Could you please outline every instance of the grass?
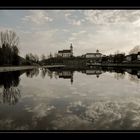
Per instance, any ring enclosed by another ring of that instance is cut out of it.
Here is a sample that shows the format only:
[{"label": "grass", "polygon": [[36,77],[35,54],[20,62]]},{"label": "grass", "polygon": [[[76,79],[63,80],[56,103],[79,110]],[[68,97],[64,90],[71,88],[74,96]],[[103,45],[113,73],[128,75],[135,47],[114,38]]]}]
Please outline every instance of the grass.
[{"label": "grass", "polygon": [[29,69],[38,68],[38,66],[0,66],[0,72],[6,72],[13,71],[24,70]]}]

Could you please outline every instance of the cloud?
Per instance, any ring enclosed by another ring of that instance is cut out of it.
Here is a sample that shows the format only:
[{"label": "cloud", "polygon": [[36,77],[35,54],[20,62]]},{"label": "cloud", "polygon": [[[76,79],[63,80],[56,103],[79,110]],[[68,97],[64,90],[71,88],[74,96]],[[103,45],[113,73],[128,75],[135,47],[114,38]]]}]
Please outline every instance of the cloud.
[{"label": "cloud", "polygon": [[[64,14],[65,16],[66,21],[70,24],[72,25],[79,26],[82,24],[83,20],[79,19],[77,19],[77,17],[72,13],[76,11],[71,11],[73,12],[69,12]],[[75,20],[75,18],[76,18],[76,19]]]},{"label": "cloud", "polygon": [[77,116],[75,115],[69,114],[69,115],[61,117],[51,122],[51,123],[53,130],[89,130],[90,126],[91,127],[88,121],[87,120],[83,120]]},{"label": "cloud", "polygon": [[72,24],[78,26],[80,26],[81,25],[81,21],[80,20],[76,21],[77,20],[72,20]]},{"label": "cloud", "polygon": [[140,11],[138,10],[86,10],[85,12],[84,10],[85,19],[90,22],[96,24],[111,24],[111,23],[115,24],[122,23],[120,24],[125,23],[132,23],[139,19],[140,17]]},{"label": "cloud", "polygon": [[46,12],[42,10],[34,10],[36,11],[32,10],[31,10],[29,15],[27,15],[23,18],[21,19],[24,21],[28,23],[29,22],[39,25],[45,24],[52,21],[54,20],[48,16],[47,12]]},{"label": "cloud", "polygon": [[96,102],[88,106],[86,112],[85,112],[87,119],[88,120],[92,122],[95,127],[94,128],[94,129],[99,130],[99,129],[106,130],[113,130],[115,129],[120,130],[139,129],[140,125],[140,114],[139,107],[140,109],[139,99],[133,98],[129,98],[125,100],[113,101],[108,101]]},{"label": "cloud", "polygon": [[44,117],[45,117],[49,114],[51,110],[55,109],[55,107],[53,106],[49,106],[43,103],[41,103],[36,106],[32,108],[30,107],[26,107],[25,110],[29,112],[32,112],[33,114],[33,119],[37,119],[35,118],[42,119]]},{"label": "cloud", "polygon": [[[139,31],[140,29],[140,10],[29,10],[21,12],[14,10],[14,12],[10,11],[6,11],[7,14],[1,13],[1,22],[0,27],[5,28],[5,29],[9,27],[16,31],[20,38],[20,48],[21,48],[20,52],[23,57],[25,53],[32,52],[41,55],[42,53],[46,53],[46,55],[52,54],[56,53],[59,49],[66,49],[72,41],[74,48],[74,55],[81,55],[87,52],[94,52],[98,49],[103,53],[108,54],[116,52],[117,50],[128,53],[130,49],[131,49],[135,46],[140,44],[140,39],[139,41],[140,35]],[[10,18],[17,19],[10,22],[9,16],[6,16],[10,12]],[[5,20],[2,19],[3,14]],[[9,26],[6,25],[9,24]]]},{"label": "cloud", "polygon": [[[37,54],[39,55],[48,53],[47,54],[51,53],[50,52],[50,51],[54,51],[54,46],[53,46],[57,40],[56,35],[56,33],[59,31],[56,29],[52,30],[36,31],[31,32],[29,33],[27,32],[23,33],[23,31],[20,35],[22,39],[22,42],[20,44],[21,55],[23,56],[27,53],[32,52],[33,54]],[[55,48],[56,50],[58,49],[56,48]]]}]

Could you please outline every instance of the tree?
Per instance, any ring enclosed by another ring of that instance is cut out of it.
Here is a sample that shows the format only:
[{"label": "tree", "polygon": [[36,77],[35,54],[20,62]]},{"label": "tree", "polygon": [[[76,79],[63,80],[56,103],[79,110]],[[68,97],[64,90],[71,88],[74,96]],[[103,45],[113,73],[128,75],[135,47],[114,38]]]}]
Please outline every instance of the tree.
[{"label": "tree", "polygon": [[115,54],[114,57],[114,63],[122,63],[124,61],[125,57],[125,53],[121,53],[119,54]]},{"label": "tree", "polygon": [[36,63],[40,62],[39,61],[39,59],[38,55],[35,54],[34,57]]},{"label": "tree", "polygon": [[0,46],[4,45],[2,44],[7,45],[12,48],[14,46],[18,46],[19,40],[19,38],[14,31],[10,31],[6,30],[5,32],[1,32],[0,35]]},{"label": "tree", "polygon": [[26,54],[25,58],[27,62],[28,61],[30,60],[29,55],[30,54]]},{"label": "tree", "polygon": [[138,54],[136,53],[140,52],[140,45],[135,46],[133,49],[130,50],[129,54]]},{"label": "tree", "polygon": [[52,55],[52,53],[50,53],[49,58],[50,58],[54,57]]},{"label": "tree", "polygon": [[1,58],[0,64],[3,65],[19,65],[19,57],[18,55],[19,51],[18,46],[17,48],[19,42],[19,38],[14,31],[10,31],[6,30],[5,32],[0,32],[0,60]]},{"label": "tree", "polygon": [[41,60],[45,60],[46,58],[46,57],[43,53],[41,56]]},{"label": "tree", "polygon": [[19,51],[17,47],[18,46],[13,46],[13,50],[12,59],[12,64],[15,65],[19,65],[19,56],[18,55]]},{"label": "tree", "polygon": [[35,63],[39,63],[39,59],[38,55],[35,54],[34,56],[32,53],[28,53],[30,54],[26,54],[25,58],[27,62],[27,64],[30,64],[33,63],[31,64]]},{"label": "tree", "polygon": [[58,57],[58,54],[56,53],[53,55],[56,57]]}]

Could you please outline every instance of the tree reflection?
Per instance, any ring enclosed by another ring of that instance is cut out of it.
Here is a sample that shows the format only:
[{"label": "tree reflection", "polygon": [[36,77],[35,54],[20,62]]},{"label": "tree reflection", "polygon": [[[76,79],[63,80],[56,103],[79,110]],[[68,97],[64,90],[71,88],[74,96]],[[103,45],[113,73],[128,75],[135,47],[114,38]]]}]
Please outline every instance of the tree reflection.
[{"label": "tree reflection", "polygon": [[139,82],[140,74],[140,70],[138,69],[127,69],[127,73],[129,73],[129,80],[134,82],[137,83]]},{"label": "tree reflection", "polygon": [[74,72],[76,71],[81,73],[85,73],[87,75],[94,75],[98,78],[100,78],[100,74],[101,75],[106,72],[113,73],[114,73],[114,78],[118,80],[125,79],[126,75],[126,73],[127,73],[131,74],[129,76],[129,80],[134,81],[138,83],[138,82],[140,78],[140,69],[136,68],[125,68],[121,67],[123,68],[117,67],[111,67],[91,66],[93,67],[89,67],[73,68],[48,68],[50,69],[45,68],[41,68],[41,75],[43,79],[46,75],[51,78],[50,79],[54,78],[56,79],[61,78],[66,79],[70,79],[71,83],[72,84],[74,80]]},{"label": "tree reflection", "polygon": [[50,78],[51,80],[53,77],[53,71],[48,71],[47,74]]},{"label": "tree reflection", "polygon": [[118,80],[126,78],[125,77],[125,73],[115,73],[114,76],[114,78]]},{"label": "tree reflection", "polygon": [[19,76],[24,72],[18,71],[14,71],[16,72],[6,72],[0,73],[0,86],[3,87],[3,90],[1,94],[3,104],[4,103],[9,103],[7,104],[12,105],[16,104],[21,96],[20,95],[20,89],[19,91],[18,86],[20,81]]},{"label": "tree reflection", "polygon": [[41,70],[41,74],[42,78],[45,78],[47,71],[47,69],[46,68],[42,68]]},{"label": "tree reflection", "polygon": [[26,76],[30,78],[33,78],[35,76],[36,78],[39,74],[39,69],[37,68],[29,70],[26,71]]},{"label": "tree reflection", "polygon": [[139,83],[139,79],[138,79],[137,75],[133,75],[129,74],[129,80],[136,83]]},{"label": "tree reflection", "polygon": [[50,76],[50,79],[55,78],[56,79],[61,78],[66,79],[70,79],[72,84],[73,82],[73,75],[74,71],[73,70],[69,70],[55,69],[51,69],[41,68],[41,75],[43,79],[46,75],[46,73],[49,78]]},{"label": "tree reflection", "polygon": [[8,103],[10,105],[15,105],[18,101],[21,96],[20,94],[20,90],[16,87],[11,86],[10,88],[4,88],[3,93],[3,103]]}]

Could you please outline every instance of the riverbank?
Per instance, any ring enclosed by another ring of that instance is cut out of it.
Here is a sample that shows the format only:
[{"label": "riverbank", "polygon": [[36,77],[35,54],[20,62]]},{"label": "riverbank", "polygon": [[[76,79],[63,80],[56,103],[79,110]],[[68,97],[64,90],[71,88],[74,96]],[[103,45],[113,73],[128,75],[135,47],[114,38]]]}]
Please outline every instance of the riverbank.
[{"label": "riverbank", "polygon": [[0,67],[0,72],[4,72],[15,71],[24,70],[31,69],[38,68],[38,66],[9,66],[3,67],[4,66]]},{"label": "riverbank", "polygon": [[139,67],[140,69],[140,64],[102,64],[99,66],[112,67],[130,67],[128,68]]}]

